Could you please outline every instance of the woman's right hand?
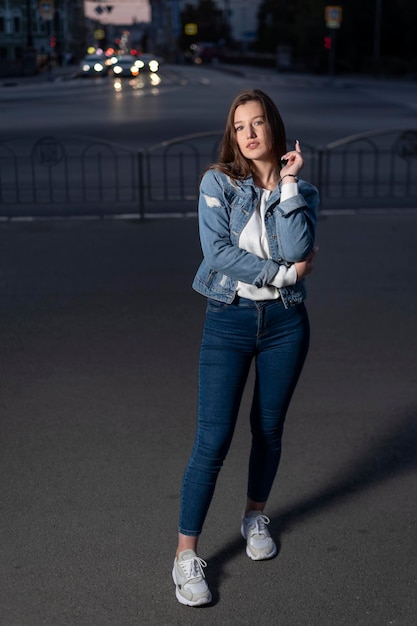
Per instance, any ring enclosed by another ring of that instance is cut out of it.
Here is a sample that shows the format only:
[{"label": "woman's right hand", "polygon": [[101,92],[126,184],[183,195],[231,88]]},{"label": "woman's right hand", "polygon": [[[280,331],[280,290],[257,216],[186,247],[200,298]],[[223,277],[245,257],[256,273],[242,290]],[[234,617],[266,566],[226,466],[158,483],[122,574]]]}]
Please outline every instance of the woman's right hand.
[{"label": "woman's right hand", "polygon": [[304,278],[312,272],[314,268],[314,264],[315,256],[318,251],[318,247],[314,247],[313,249],[306,259],[302,261],[294,263],[297,273],[297,279],[300,280]]}]

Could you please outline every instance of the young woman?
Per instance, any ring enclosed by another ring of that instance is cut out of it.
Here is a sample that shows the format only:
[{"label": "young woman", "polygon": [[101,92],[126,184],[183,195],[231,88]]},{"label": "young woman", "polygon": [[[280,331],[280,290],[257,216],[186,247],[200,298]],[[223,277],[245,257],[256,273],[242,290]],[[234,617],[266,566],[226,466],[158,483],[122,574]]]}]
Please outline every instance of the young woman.
[{"label": "young woman", "polygon": [[247,498],[241,522],[241,533],[246,542],[246,554],[253,560],[269,559],[276,555],[276,546],[267,529],[269,519],[263,512],[279,466],[285,416],[307,354],[309,339],[309,322],[304,304],[305,292],[303,279],[313,268],[315,227],[317,219],[318,193],[314,186],[297,178],[304,162],[298,140],[294,150],[287,151],[284,125],[276,105],[267,94],[257,89],[240,92],[231,104],[221,145],[219,161],[205,172],[200,183],[199,222],[203,259],[193,282],[193,288],[207,298],[207,310],[200,352],[198,418],[195,442],[184,474],[181,496],[178,545],[172,574],[179,602],[193,607],[209,603],[212,597],[203,572],[206,562],[197,555],[197,545],[214,491],[218,475],[231,443],[241,400],[251,364],[254,359],[256,371],[250,420],[252,443],[249,461]]}]

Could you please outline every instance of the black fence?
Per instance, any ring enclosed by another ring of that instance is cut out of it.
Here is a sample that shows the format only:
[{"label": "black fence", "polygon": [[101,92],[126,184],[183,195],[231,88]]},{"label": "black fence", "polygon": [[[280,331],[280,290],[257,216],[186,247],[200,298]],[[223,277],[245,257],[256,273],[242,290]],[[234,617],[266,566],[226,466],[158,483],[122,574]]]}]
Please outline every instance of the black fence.
[{"label": "black fence", "polygon": [[[199,180],[203,170],[217,158],[221,135],[219,131],[190,135],[158,144],[146,150],[133,150],[121,145],[79,136],[43,137],[30,146],[22,139],[0,144],[0,218],[91,216],[99,217],[114,216],[154,217],[196,214]],[[326,146],[316,147],[303,144],[305,164],[302,176],[317,185],[320,191],[322,210],[393,208],[415,207],[417,203],[417,129],[389,129],[347,137]]]},{"label": "black fence", "polygon": [[141,211],[142,203],[141,199],[143,186],[142,177],[143,171],[141,153],[110,143],[77,136],[61,137],[43,137],[30,147],[22,140],[0,144],[0,217],[45,217],[79,215],[104,215],[118,214],[125,209],[129,213],[137,213]]}]

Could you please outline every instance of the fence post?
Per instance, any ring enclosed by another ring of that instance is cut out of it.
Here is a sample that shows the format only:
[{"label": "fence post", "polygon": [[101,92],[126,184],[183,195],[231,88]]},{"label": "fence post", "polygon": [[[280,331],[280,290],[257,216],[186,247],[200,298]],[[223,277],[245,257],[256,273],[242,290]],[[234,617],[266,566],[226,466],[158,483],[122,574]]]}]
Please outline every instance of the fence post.
[{"label": "fence post", "polygon": [[321,145],[317,149],[317,187],[319,191],[320,195],[320,203],[319,212],[323,208],[324,200],[324,188],[323,184],[324,174],[324,154],[325,150]]},{"label": "fence post", "polygon": [[143,220],[145,219],[145,196],[144,189],[145,185],[144,182],[145,178],[144,173],[144,151],[140,148],[137,153],[138,177],[138,210],[140,219]]}]

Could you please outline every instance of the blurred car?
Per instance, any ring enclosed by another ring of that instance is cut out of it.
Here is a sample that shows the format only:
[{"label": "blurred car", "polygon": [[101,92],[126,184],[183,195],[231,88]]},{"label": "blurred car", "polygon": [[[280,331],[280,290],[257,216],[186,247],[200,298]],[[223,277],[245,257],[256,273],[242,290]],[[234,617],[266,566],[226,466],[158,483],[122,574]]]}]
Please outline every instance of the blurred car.
[{"label": "blurred car", "polygon": [[157,57],[153,55],[149,54],[141,54],[135,61],[136,66],[142,71],[149,71],[153,73],[157,73],[160,68],[161,60]]},{"label": "blurred car", "polygon": [[121,55],[117,60],[111,67],[111,72],[114,76],[119,77],[135,77],[139,75],[140,70],[135,64],[135,57],[128,55]]},{"label": "blurred car", "polygon": [[107,59],[101,55],[87,55],[80,63],[79,70],[81,76],[102,76],[107,75],[108,71]]}]

